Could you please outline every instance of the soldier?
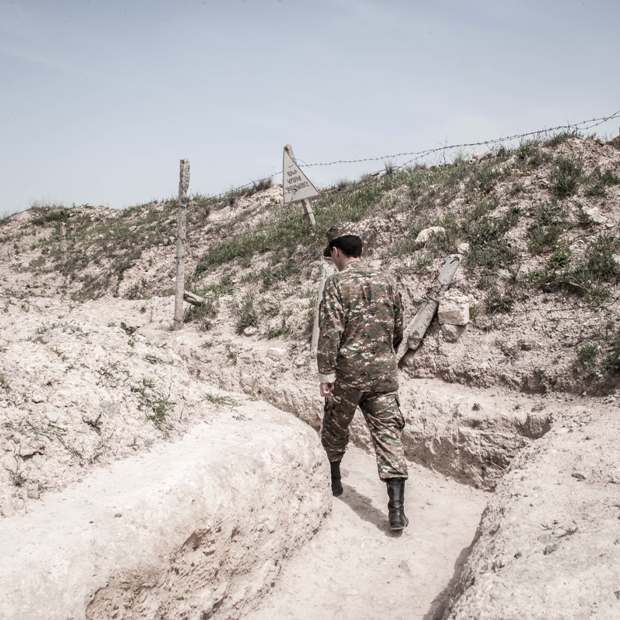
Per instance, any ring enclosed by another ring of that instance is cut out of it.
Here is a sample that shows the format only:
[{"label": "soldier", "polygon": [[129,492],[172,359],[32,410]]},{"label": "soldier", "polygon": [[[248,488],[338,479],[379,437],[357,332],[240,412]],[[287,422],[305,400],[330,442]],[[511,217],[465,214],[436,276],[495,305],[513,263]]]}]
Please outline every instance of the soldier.
[{"label": "soldier", "polygon": [[335,497],[343,493],[339,464],[345,452],[349,436],[348,428],[357,407],[361,409],[373,441],[380,480],[386,481],[390,529],[400,531],[409,523],[404,512],[404,486],[408,475],[401,438],[404,421],[399,405],[396,351],[403,337],[403,316],[401,296],[390,279],[378,271],[370,269],[361,259],[363,246],[361,238],[353,225],[348,223],[331,227],[327,233],[328,243],[323,255],[332,259],[339,272],[327,278],[319,312],[320,331],[317,357],[321,394],[326,400],[320,438],[330,461],[332,492]]}]

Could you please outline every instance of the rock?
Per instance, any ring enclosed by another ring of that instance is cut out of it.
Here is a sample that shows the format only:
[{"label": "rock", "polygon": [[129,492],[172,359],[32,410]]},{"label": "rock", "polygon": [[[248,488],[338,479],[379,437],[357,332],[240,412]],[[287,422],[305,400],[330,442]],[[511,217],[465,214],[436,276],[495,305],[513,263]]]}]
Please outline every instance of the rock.
[{"label": "rock", "polygon": [[535,349],[537,344],[535,340],[530,338],[521,338],[523,339],[519,339],[517,343],[520,349],[524,351],[530,351],[534,349]]},{"label": "rock", "polygon": [[443,324],[441,327],[441,334],[444,340],[447,342],[453,343],[457,341],[463,330],[463,328],[456,325],[448,324]]},{"label": "rock", "polygon": [[267,351],[267,356],[271,359],[275,361],[284,361],[287,359],[288,355],[286,348],[282,347],[270,347]]},{"label": "rock", "polygon": [[304,366],[306,362],[305,358],[302,356],[298,356],[295,360],[294,365],[299,368]]},{"label": "rock", "polygon": [[462,242],[457,245],[457,252],[464,255],[468,254],[470,250],[470,244],[467,242]]},{"label": "rock", "polygon": [[33,403],[38,404],[45,402],[46,400],[45,396],[40,393],[34,393],[31,397],[31,399],[30,399]]},{"label": "rock", "polygon": [[431,226],[431,227],[421,230],[417,236],[415,242],[416,247],[422,247],[429,242],[430,239],[436,236],[445,236],[446,232],[444,227],[438,226]]},{"label": "rock", "polygon": [[438,319],[440,324],[445,324],[461,326],[467,325],[470,319],[469,314],[469,299],[456,290],[448,290],[440,301],[438,311]]},{"label": "rock", "polygon": [[258,331],[256,327],[252,326],[248,326],[243,330],[243,334],[248,337],[256,335]]},{"label": "rock", "polygon": [[597,207],[583,207],[583,212],[588,218],[592,223],[600,225],[606,224],[608,220],[605,216],[601,214]]}]

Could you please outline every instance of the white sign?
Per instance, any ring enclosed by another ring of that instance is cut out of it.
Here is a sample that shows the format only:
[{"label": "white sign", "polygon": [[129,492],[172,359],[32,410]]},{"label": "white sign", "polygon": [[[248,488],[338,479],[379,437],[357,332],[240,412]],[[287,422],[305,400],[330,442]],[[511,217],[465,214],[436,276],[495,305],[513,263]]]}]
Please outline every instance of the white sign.
[{"label": "white sign", "polygon": [[283,158],[283,188],[284,204],[315,197],[319,195],[319,191],[302,171],[296,163],[293,157],[291,147],[284,147]]}]

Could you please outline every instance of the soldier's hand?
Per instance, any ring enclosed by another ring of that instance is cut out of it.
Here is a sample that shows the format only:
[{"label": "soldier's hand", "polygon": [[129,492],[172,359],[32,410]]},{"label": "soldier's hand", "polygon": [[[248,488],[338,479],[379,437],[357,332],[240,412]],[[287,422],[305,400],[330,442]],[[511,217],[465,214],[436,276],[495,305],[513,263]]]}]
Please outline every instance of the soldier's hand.
[{"label": "soldier's hand", "polygon": [[333,394],[333,390],[334,384],[332,383],[320,383],[320,393],[322,397],[331,397]]}]

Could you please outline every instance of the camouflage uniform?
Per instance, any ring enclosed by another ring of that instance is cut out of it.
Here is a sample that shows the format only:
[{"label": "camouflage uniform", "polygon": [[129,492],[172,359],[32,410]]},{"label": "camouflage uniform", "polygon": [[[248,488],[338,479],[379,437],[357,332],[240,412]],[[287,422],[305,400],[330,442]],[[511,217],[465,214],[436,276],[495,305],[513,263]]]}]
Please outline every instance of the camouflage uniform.
[{"label": "camouflage uniform", "polygon": [[[354,260],[327,280],[319,311],[320,332],[317,356],[320,381],[334,383],[333,396],[326,399],[324,416],[321,432],[321,441],[331,462],[339,461],[344,455],[349,436],[348,428],[358,405],[361,409],[373,440],[380,479],[407,478],[407,469],[401,438],[404,421],[399,405],[397,367],[395,352],[403,338],[403,317],[401,296],[390,279],[381,273],[371,269],[362,260]],[[356,233],[343,232],[337,236]]]}]

